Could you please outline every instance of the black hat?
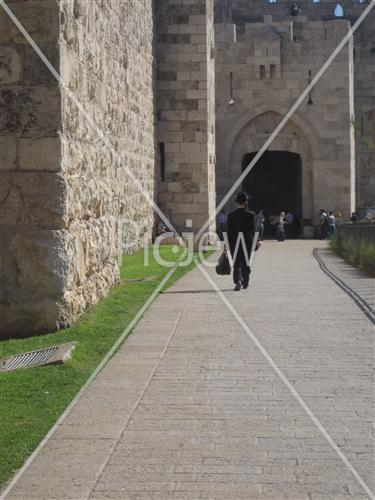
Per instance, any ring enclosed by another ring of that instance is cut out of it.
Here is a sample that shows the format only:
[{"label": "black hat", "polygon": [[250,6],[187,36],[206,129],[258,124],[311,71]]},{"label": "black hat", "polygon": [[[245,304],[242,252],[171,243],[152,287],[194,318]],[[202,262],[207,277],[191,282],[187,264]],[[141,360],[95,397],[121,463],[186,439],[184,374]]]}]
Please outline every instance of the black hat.
[{"label": "black hat", "polygon": [[249,201],[249,197],[247,193],[245,192],[239,192],[236,197],[235,202],[241,205]]}]

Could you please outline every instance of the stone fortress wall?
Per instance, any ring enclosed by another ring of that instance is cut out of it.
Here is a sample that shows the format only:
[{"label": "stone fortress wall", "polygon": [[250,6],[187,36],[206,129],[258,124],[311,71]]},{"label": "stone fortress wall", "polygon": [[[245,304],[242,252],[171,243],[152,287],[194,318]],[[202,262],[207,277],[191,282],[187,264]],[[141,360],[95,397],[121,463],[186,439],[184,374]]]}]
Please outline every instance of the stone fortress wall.
[{"label": "stone fortress wall", "polygon": [[[314,90],[314,103],[321,108],[327,104],[323,117],[314,105],[309,109],[302,105],[296,117],[305,133],[309,123],[319,132],[318,137],[323,158],[314,160],[313,172],[322,178],[329,168],[330,174],[330,192],[346,200],[346,208],[339,202],[337,206],[346,216],[351,208],[375,207],[375,143],[375,12],[373,9],[355,34],[352,55],[348,56],[346,48]],[[324,56],[334,49],[335,38],[344,27],[345,19],[353,25],[370,1],[346,0],[339,1],[325,0],[317,2],[302,0],[296,2],[299,8],[299,16],[291,17],[291,0],[279,0],[272,4],[266,0],[254,0],[250,3],[245,0],[215,0],[215,18],[219,48],[216,73],[227,79],[229,66],[226,66],[226,78],[219,69],[224,47],[220,39],[227,29],[227,41],[233,37],[233,24],[235,25],[239,44],[232,44],[233,49],[248,40],[248,45],[251,49],[250,30],[256,31],[256,26],[262,24],[270,25],[282,36],[280,45],[282,70],[285,87],[280,81],[264,82],[266,91],[273,87],[285,95],[284,102],[285,110],[292,101],[291,87],[297,83],[296,90],[302,90],[307,83],[307,70],[317,70],[324,61]],[[313,205],[305,198],[304,210],[311,206],[315,216],[320,203],[325,207],[325,184],[318,180],[312,195],[315,200]],[[348,106],[353,107],[345,95],[342,78],[348,82],[348,69],[354,73],[352,91],[354,95],[353,126],[348,123]],[[226,156],[219,150],[217,157],[218,167],[218,198],[228,189],[228,171],[221,175],[222,163],[228,160],[228,150]],[[347,179],[342,159],[346,153],[348,136],[351,143],[352,164],[347,172],[351,172],[352,180]],[[253,109],[263,109],[261,96],[255,93],[249,98]],[[223,149],[220,128],[223,114],[217,113],[218,148]],[[297,43],[291,44],[287,32],[292,21]],[[338,3],[343,7],[344,17],[341,21],[333,15]],[[226,102],[228,94],[228,84],[223,81],[221,86],[217,77],[217,91],[226,90]],[[335,93],[335,79],[339,84],[340,91]],[[241,85],[246,86],[246,76]],[[242,57],[238,62],[245,64]],[[220,104],[220,94],[216,99]],[[293,57],[296,63],[293,69]],[[344,103],[345,109],[339,108]],[[304,184],[305,192],[308,185]]]},{"label": "stone fortress wall", "polygon": [[118,281],[119,274],[115,258],[118,252],[118,224],[122,217],[141,222],[140,245],[144,234],[150,241],[153,224],[153,211],[134,187],[125,170],[125,164],[133,170],[152,199],[156,188],[154,180],[155,156],[153,42],[153,7],[151,2],[106,0],[73,0],[7,1],[8,4],[61,75],[69,90],[114,148],[107,148],[97,132],[52,76],[4,12],[0,12],[1,67],[0,71],[1,111],[1,287],[0,336],[29,335],[67,326],[77,319],[89,304],[94,303]]},{"label": "stone fortress wall", "polygon": [[[73,240],[75,255],[72,259],[76,267],[71,290],[65,293],[65,302],[70,306],[69,317],[75,317],[85,309],[87,304],[96,302],[119,279],[116,258],[121,251],[119,244],[128,242],[133,236],[133,227],[122,218],[130,220],[139,225],[140,233],[132,252],[140,247],[144,240],[151,241],[154,219],[153,208],[146,200],[129,175],[130,169],[152,201],[155,190],[155,148],[153,32],[153,7],[151,2],[107,0],[103,2],[99,0],[60,0],[61,17],[60,64],[62,78],[89,116],[93,123],[79,112],[76,105],[66,94],[62,93],[62,171],[69,187],[67,204],[70,236]],[[106,140],[99,139],[102,133]]]}]

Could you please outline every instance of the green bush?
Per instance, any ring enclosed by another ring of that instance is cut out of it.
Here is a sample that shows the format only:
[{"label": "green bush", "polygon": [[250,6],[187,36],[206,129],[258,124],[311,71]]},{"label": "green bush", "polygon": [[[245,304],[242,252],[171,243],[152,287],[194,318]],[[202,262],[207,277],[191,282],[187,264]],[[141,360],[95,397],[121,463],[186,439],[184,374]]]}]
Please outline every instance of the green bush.
[{"label": "green bush", "polygon": [[330,242],[330,248],[331,246],[332,250],[336,251],[336,252],[341,254],[339,240],[337,232],[335,232],[331,238],[329,244]]},{"label": "green bush", "polygon": [[358,243],[351,239],[348,239],[342,243],[343,249],[343,255],[344,259],[348,261],[351,264],[356,267],[359,266],[360,260],[360,251],[361,247]]}]

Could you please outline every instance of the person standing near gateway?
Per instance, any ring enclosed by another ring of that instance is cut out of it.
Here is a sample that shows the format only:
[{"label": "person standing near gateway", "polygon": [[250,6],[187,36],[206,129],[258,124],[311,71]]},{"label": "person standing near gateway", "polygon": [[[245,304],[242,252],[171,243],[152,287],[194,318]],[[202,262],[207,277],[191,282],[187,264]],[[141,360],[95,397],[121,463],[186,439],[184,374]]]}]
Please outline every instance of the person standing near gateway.
[{"label": "person standing near gateway", "polygon": [[234,201],[240,206],[228,215],[227,220],[227,228],[229,249],[233,260],[233,278],[235,285],[234,291],[241,291],[241,286],[245,289],[249,287],[250,271],[250,259],[255,230],[255,220],[254,213],[248,210],[249,196],[244,192],[240,192]]},{"label": "person standing near gateway", "polygon": [[259,240],[262,241],[264,236],[264,226],[265,218],[263,209],[259,209],[255,217],[255,231],[259,232]]},{"label": "person standing near gateway", "polygon": [[329,211],[328,214],[328,234],[330,237],[334,234],[336,225],[336,220],[335,216],[333,212]]},{"label": "person standing near gateway", "polygon": [[277,241],[285,241],[286,234],[285,231],[285,226],[287,223],[285,217],[285,212],[281,212],[278,218],[276,234]]}]

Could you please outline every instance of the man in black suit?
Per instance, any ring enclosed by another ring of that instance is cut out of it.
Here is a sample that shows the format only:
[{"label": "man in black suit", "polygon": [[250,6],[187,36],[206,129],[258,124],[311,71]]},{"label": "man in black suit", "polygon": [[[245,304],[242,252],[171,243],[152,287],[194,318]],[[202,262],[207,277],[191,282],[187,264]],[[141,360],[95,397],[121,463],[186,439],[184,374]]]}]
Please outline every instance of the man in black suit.
[{"label": "man in black suit", "polygon": [[249,197],[246,192],[242,192],[237,195],[235,202],[240,206],[228,215],[227,222],[228,241],[230,250],[233,260],[233,278],[235,285],[234,291],[241,291],[241,286],[245,289],[249,287],[250,267],[249,263],[255,230],[255,218],[254,213],[248,210]]}]

